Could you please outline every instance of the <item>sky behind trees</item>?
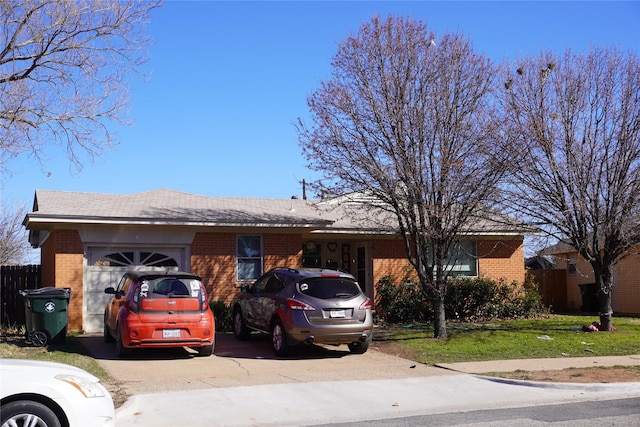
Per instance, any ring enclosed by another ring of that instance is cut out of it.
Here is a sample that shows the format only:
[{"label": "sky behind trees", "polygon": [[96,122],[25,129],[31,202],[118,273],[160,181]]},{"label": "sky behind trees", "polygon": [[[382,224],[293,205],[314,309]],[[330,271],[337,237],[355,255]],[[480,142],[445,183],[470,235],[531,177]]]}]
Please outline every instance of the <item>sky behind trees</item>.
[{"label": "sky behind trees", "polygon": [[308,116],[306,97],[329,77],[337,44],[374,16],[399,15],[421,20],[437,34],[460,31],[471,39],[476,50],[498,61],[533,55],[547,49],[562,53],[566,49],[585,51],[592,45],[640,51],[640,2],[387,2],[383,1],[333,2],[213,2],[167,1],[155,14],[147,32],[154,40],[144,80],[132,80],[130,112],[135,124],[130,127],[115,128],[120,145],[91,164],[88,160],[81,172],[72,175],[64,152],[49,150],[43,166],[27,156],[20,157],[7,165],[13,174],[2,176],[2,203],[25,203],[30,207],[36,189],[116,193],[126,194],[164,188],[210,196],[285,198],[302,194],[300,180],[312,179],[298,145],[295,122]]}]

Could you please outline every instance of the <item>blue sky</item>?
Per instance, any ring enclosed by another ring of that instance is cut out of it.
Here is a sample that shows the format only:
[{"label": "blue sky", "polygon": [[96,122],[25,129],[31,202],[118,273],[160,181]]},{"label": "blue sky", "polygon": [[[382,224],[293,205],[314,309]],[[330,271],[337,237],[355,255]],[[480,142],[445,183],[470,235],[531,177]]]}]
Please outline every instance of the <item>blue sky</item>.
[{"label": "blue sky", "polygon": [[32,204],[35,189],[43,189],[126,194],[164,188],[210,196],[285,198],[301,194],[300,180],[314,178],[305,166],[293,124],[298,117],[308,117],[306,97],[331,75],[330,62],[338,44],[374,16],[398,15],[421,20],[438,33],[463,32],[471,39],[476,49],[497,60],[516,58],[549,49],[559,52],[566,50],[585,51],[591,44],[640,51],[640,2],[440,2],[424,1],[402,2],[370,1],[344,2],[269,2],[166,1],[156,12],[147,32],[155,40],[146,69],[148,81],[133,81],[131,88],[131,115],[135,122],[132,127],[118,128],[119,146],[96,160],[95,164],[87,163],[80,173],[72,175],[64,151],[51,151],[43,169],[33,158],[23,157],[8,164],[14,175],[2,178],[2,200]]}]

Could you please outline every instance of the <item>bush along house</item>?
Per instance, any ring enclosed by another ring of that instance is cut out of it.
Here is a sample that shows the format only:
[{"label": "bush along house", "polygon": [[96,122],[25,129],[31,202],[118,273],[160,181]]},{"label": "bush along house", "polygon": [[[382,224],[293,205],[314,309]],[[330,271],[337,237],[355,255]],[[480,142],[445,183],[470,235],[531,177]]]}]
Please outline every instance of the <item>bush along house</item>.
[{"label": "bush along house", "polygon": [[[274,267],[325,267],[341,269],[354,275],[368,296],[375,298],[375,284],[384,276],[404,277],[408,264],[403,241],[392,221],[348,215],[349,207],[340,203],[340,198],[329,200],[228,198],[208,197],[165,189],[126,195],[41,190],[35,192],[33,210],[26,215],[24,222],[32,247],[41,248],[42,286],[70,287],[69,329],[93,333],[102,331],[104,308],[108,295],[104,294],[105,287],[115,286],[124,272],[130,270],[178,270],[199,274],[207,288],[210,300],[230,302],[243,284],[252,282],[263,273]],[[457,274],[523,282],[525,277],[523,239],[528,230],[522,226],[507,226],[503,216],[496,214],[495,219],[485,219],[466,230],[460,241],[467,256],[457,258],[455,268]]]}]

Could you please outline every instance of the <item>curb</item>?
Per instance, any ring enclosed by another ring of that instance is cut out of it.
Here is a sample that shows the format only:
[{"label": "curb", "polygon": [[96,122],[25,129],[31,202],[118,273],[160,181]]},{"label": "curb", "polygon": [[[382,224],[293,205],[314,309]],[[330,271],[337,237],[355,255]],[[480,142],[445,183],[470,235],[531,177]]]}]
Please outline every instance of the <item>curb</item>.
[{"label": "curb", "polygon": [[599,392],[614,391],[618,392],[623,391],[635,392],[636,393],[640,392],[640,382],[616,383],[577,383],[555,382],[544,382],[510,379],[473,374],[469,374],[480,379],[503,384],[552,389],[577,390]]}]

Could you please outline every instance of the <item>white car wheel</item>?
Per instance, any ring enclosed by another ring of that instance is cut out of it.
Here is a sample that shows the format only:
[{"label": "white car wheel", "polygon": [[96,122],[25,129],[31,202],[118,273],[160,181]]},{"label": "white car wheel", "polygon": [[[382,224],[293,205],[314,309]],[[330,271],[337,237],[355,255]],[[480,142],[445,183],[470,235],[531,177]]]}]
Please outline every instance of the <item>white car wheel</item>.
[{"label": "white car wheel", "polygon": [[1,413],[2,427],[24,426],[35,427],[60,427],[61,423],[55,413],[48,407],[38,402],[25,400],[23,401],[16,401],[3,405]]}]

